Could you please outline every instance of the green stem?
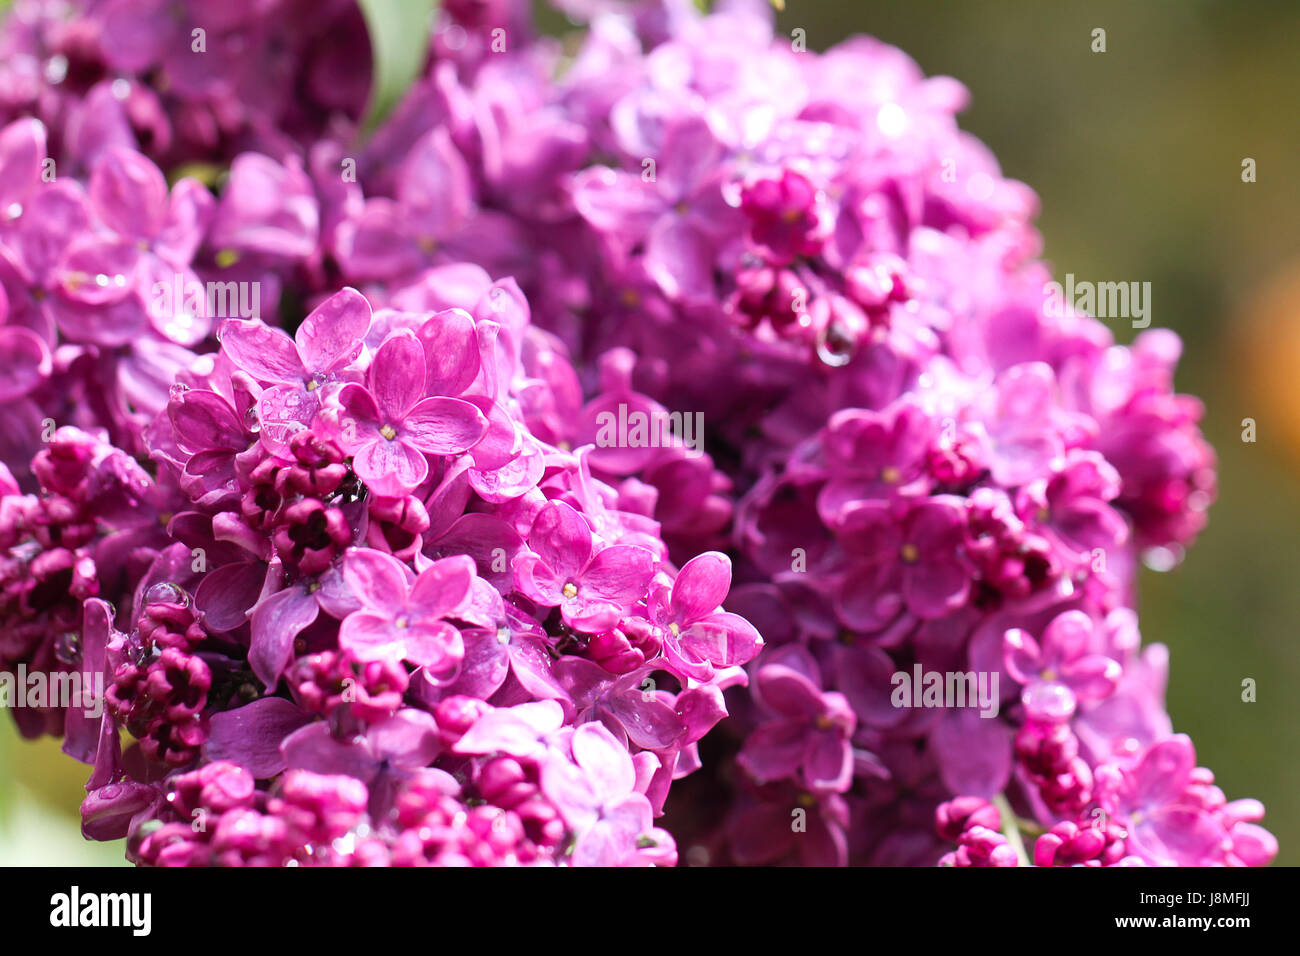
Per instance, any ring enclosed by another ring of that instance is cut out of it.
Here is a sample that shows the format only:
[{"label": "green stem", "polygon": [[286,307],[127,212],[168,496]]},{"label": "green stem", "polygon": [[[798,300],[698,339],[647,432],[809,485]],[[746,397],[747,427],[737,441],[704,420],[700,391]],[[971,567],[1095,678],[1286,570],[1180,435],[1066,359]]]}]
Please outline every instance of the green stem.
[{"label": "green stem", "polygon": [[999,793],[994,797],[992,802],[999,810],[1002,822],[1002,830],[1023,866],[1028,866],[1032,864],[1027,854],[1021,834],[1019,821],[1004,794]]}]

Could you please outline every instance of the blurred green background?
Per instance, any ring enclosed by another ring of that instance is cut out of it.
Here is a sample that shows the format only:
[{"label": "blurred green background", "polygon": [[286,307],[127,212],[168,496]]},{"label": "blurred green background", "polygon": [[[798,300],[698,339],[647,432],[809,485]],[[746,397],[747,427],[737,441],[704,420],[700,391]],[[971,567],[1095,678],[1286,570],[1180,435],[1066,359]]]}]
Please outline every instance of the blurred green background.
[{"label": "blurred green background", "polygon": [[[1207,530],[1181,566],[1169,573],[1144,572],[1140,587],[1143,639],[1166,643],[1173,652],[1168,703],[1176,730],[1192,735],[1202,765],[1212,768],[1229,799],[1256,796],[1269,807],[1265,823],[1282,843],[1278,863],[1300,864],[1300,742],[1293,703],[1300,680],[1300,656],[1292,649],[1300,616],[1300,482],[1300,55],[1300,5],[1293,0],[1095,0],[1086,4],[1025,0],[850,2],[788,0],[779,21],[783,31],[803,27],[810,47],[822,49],[853,33],[867,32],[908,51],[928,74],[953,75],[970,87],[973,103],[961,121],[998,155],[1006,174],[1034,186],[1041,199],[1045,252],[1059,278],[1072,271],[1079,279],[1152,282],[1152,324],[1174,329],[1186,343],[1177,386],[1206,402],[1205,430],[1220,455],[1220,495]],[[108,863],[121,861],[121,846],[82,844],[76,815],[86,771],[59,753],[55,744],[18,741],[6,717],[0,735],[0,863]],[[1257,681],[1257,702],[1241,702],[1241,682],[1247,676]],[[1257,162],[1257,183],[1242,183],[1241,163],[1248,156]],[[1257,421],[1257,443],[1241,441],[1243,418]],[[1093,29],[1106,30],[1106,53],[1091,52]],[[1118,341],[1132,340],[1127,322],[1111,320]]]}]

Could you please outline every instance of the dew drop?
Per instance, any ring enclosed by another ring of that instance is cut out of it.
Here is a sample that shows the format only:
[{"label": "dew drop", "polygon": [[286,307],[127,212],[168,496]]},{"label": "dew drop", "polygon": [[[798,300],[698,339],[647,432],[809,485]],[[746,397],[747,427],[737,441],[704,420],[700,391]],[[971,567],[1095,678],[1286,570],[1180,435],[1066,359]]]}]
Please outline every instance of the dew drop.
[{"label": "dew drop", "polygon": [[44,72],[46,81],[52,85],[58,85],[66,78],[69,66],[68,58],[61,54],[56,54],[46,61]]},{"label": "dew drop", "polygon": [[890,138],[896,138],[902,135],[908,124],[908,117],[903,107],[896,103],[889,103],[882,106],[877,113],[877,126],[884,135]]},{"label": "dew drop", "polygon": [[830,367],[841,367],[846,365],[853,359],[853,343],[837,329],[832,328],[819,332],[816,349],[818,357],[824,364]]},{"label": "dew drop", "polygon": [[1153,571],[1161,573],[1171,571],[1179,565],[1183,558],[1183,549],[1175,545],[1170,547],[1158,546],[1147,549],[1142,555],[1142,560],[1146,567]]},{"label": "dew drop", "polygon": [[54,647],[55,658],[65,664],[73,664],[77,662],[79,655],[79,636],[74,633],[64,633],[57,638]]},{"label": "dew drop", "polygon": [[188,605],[188,597],[185,591],[173,582],[160,582],[150,587],[146,593],[145,598],[145,604],[160,603],[184,605]]},{"label": "dew drop", "polygon": [[465,45],[467,37],[466,32],[462,27],[452,24],[447,27],[442,33],[443,39],[449,50],[456,51],[461,50]]}]

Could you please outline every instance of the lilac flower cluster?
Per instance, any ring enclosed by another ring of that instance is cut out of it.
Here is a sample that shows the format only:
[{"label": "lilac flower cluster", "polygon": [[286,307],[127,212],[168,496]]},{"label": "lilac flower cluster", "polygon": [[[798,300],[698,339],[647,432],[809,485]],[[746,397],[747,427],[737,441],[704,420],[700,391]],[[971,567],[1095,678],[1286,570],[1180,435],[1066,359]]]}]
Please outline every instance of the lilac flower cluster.
[{"label": "lilac flower cluster", "polygon": [[[966,93],[948,78],[927,79],[898,51],[858,38],[818,56],[795,50],[762,20],[735,9],[693,21],[667,38],[613,50],[613,29],[594,28],[584,55],[618,60],[630,87],[597,105],[578,81],[564,94],[599,112],[603,162],[572,175],[569,188],[600,267],[577,265],[637,308],[594,307],[580,322],[585,342],[636,341],[644,390],[676,407],[705,408],[740,490],[732,539],[743,582],[730,599],[775,646],[752,665],[750,728],[736,759],[749,778],[729,815],[730,842],[705,843],[715,857],[754,862],[1007,864],[1017,862],[997,817],[957,830],[931,822],[950,802],[1004,795],[1040,838],[1034,861],[1167,864],[1268,863],[1276,849],[1254,801],[1228,803],[1163,712],[1163,651],[1139,650],[1132,591],[1138,558],[1169,564],[1197,534],[1214,494],[1213,454],[1198,433],[1199,404],[1170,390],[1180,344],[1169,331],[1144,331],[1130,347],[1117,346],[1100,321],[1043,307],[1048,271],[1037,259],[1033,194],[1001,176],[993,159],[952,120]],[[964,706],[913,709],[895,678],[917,672],[997,676],[1002,716]],[[783,837],[800,810],[817,817],[815,854]],[[676,358],[686,348],[726,378]],[[1153,766],[1167,763],[1178,771],[1155,786]],[[763,842],[745,830],[769,827]]]},{"label": "lilac flower cluster", "polygon": [[[765,3],[731,2],[704,16],[687,0],[563,5],[589,28],[575,56],[535,32],[522,3],[450,3],[432,30],[427,70],[368,140],[357,129],[368,62],[353,6],[329,3],[300,31],[301,4],[281,0],[226,6],[112,0],[49,8],[19,4],[1,34],[0,105],[12,119],[0,139],[0,667],[104,673],[107,711],[95,720],[72,708],[14,711],[25,734],[64,734],[67,753],[93,766],[82,821],[92,839],[127,837],[131,859],[157,865],[641,864],[734,863],[1017,865],[1266,864],[1277,851],[1257,801],[1228,801],[1164,712],[1165,648],[1140,645],[1133,605],[1137,563],[1174,564],[1203,525],[1216,482],[1196,400],[1173,393],[1178,338],[1152,329],[1124,347],[1093,317],[1047,309],[1033,195],[955,124],[966,90],[865,37],[817,54],[775,33]],[[601,441],[601,417],[703,414],[708,445]],[[990,677],[992,708],[899,702],[896,678],[914,673]],[[260,307],[235,316],[167,291],[255,289]],[[223,168],[215,189],[182,174],[196,163]],[[230,54],[196,61],[193,29]]]},{"label": "lilac flower cluster", "polygon": [[196,0],[15,0],[0,38],[0,119],[36,116],[50,131],[58,161],[71,173],[85,173],[104,150],[118,145],[138,149],[168,168],[185,163],[226,163],[240,151],[253,150],[278,158],[301,151],[327,132],[337,116],[358,118],[365,106],[371,66],[369,47],[353,41],[366,27],[359,7],[348,0],[247,0],[215,5]]},{"label": "lilac flower cluster", "polygon": [[[622,467],[613,485],[596,477],[573,428],[584,421],[581,389],[560,343],[533,324],[513,281],[496,281],[463,307],[377,310],[351,287],[327,296],[290,335],[258,319],[227,318],[188,337],[152,321],[146,281],[161,268],[179,269],[222,228],[253,229],[231,206],[234,184],[216,206],[202,187],[168,186],[149,159],[120,147],[97,160],[88,183],[21,181],[29,205],[12,215],[1,248],[46,283],[19,282],[4,331],[13,351],[14,440],[36,447],[18,471],[3,471],[5,666],[104,675],[106,711],[97,720],[70,706],[17,712],[25,733],[64,733],[66,751],[94,766],[82,815],[88,837],[129,837],[131,858],[151,864],[672,863],[674,841],[653,823],[674,779],[699,768],[697,742],[726,714],[721,688],[740,681],[763,641],[743,618],[721,610],[732,576],[726,556],[705,551],[677,570],[659,533],[654,475],[688,459],[680,443]],[[35,170],[42,160],[41,124],[23,119],[2,133],[11,169]],[[619,399],[646,404],[611,372]],[[434,281],[431,292],[455,300],[461,290]],[[691,506],[677,502],[678,526],[690,527]],[[140,367],[165,370],[140,388]],[[57,201],[63,218],[32,213]],[[215,333],[218,351],[197,352]]]}]

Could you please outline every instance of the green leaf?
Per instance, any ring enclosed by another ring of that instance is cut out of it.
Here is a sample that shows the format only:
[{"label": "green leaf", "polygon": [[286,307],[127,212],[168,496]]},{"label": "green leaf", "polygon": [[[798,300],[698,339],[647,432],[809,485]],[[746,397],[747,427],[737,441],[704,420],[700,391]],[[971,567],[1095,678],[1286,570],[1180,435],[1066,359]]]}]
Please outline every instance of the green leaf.
[{"label": "green leaf", "polygon": [[366,136],[388,115],[423,69],[430,44],[431,26],[438,0],[359,0],[370,38],[373,64],[370,98],[363,124],[363,131]]}]

